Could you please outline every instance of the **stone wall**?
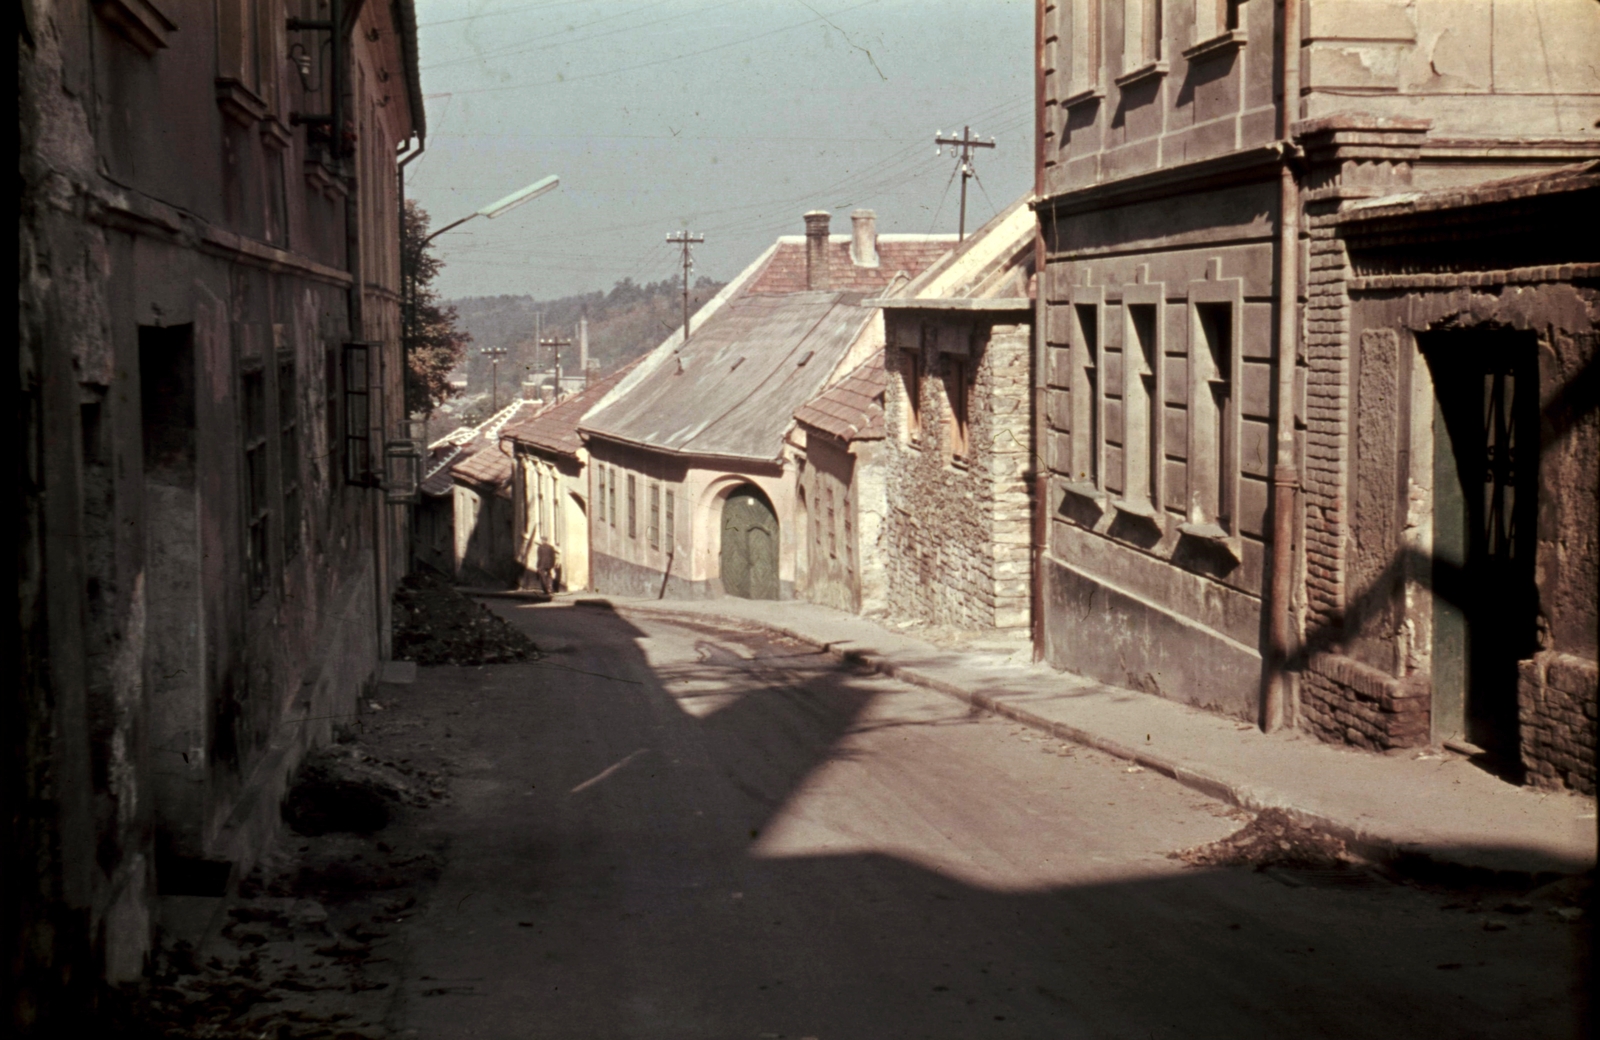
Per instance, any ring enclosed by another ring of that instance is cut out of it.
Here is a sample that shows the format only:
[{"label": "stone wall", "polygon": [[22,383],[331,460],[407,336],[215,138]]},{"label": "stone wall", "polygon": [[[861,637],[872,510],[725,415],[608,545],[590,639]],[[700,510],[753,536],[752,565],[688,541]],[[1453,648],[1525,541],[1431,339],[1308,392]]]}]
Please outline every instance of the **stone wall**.
[{"label": "stone wall", "polygon": [[1520,666],[1518,698],[1522,762],[1528,782],[1538,787],[1555,788],[1566,787],[1593,796],[1596,788],[1595,752],[1596,746],[1597,680],[1600,674],[1595,661],[1557,652],[1542,652]]},{"label": "stone wall", "polygon": [[[887,614],[968,629],[1023,626],[1029,623],[1030,497],[1024,476],[1030,470],[1031,412],[1029,402],[1031,325],[994,325],[965,318],[921,317],[905,313],[890,315],[892,345],[885,355],[889,378],[886,405],[889,435],[883,449],[887,502],[883,542]],[[964,458],[953,455],[948,379],[952,357],[966,361],[969,377],[969,449]],[[913,351],[921,360],[921,434],[910,434],[906,379]],[[937,342],[954,334],[970,346],[970,356],[940,352]]]}]

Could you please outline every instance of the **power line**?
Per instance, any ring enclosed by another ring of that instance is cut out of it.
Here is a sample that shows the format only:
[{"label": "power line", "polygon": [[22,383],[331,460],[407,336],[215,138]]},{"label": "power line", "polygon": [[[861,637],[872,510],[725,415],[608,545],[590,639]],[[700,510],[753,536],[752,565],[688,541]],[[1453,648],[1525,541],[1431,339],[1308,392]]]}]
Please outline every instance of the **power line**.
[{"label": "power line", "polygon": [[960,148],[957,164],[957,168],[961,174],[960,216],[958,226],[958,241],[964,240],[964,230],[966,210],[966,194],[967,180],[976,175],[971,160],[973,149],[997,147],[994,139],[984,142],[971,136],[970,126],[964,126],[961,138],[945,138],[936,133],[935,142],[939,146],[938,154],[942,154],[942,148],[947,145]]}]

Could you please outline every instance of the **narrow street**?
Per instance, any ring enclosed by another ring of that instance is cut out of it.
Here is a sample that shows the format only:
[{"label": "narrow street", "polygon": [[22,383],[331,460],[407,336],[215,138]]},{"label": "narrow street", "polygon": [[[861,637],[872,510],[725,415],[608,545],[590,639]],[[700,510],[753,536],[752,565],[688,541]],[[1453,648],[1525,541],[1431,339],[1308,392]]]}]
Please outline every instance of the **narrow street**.
[{"label": "narrow street", "polygon": [[1520,913],[1507,894],[1432,891],[1365,874],[1322,885],[1311,875],[1190,867],[1167,854],[1224,838],[1248,817],[1169,780],[1092,750],[1062,744],[929,691],[849,669],[810,645],[669,612],[493,600],[492,607],[539,643],[542,660],[477,668],[422,667],[414,685],[382,687],[383,710],[365,717],[362,742],[387,759],[439,762],[450,777],[450,802],[394,823],[376,838],[442,848],[442,874],[417,907],[390,928],[398,978],[385,1022],[391,1035],[433,1038],[615,1038],[1336,1037],[1535,1037],[1571,1035],[1578,994],[1578,928],[1542,908]]}]

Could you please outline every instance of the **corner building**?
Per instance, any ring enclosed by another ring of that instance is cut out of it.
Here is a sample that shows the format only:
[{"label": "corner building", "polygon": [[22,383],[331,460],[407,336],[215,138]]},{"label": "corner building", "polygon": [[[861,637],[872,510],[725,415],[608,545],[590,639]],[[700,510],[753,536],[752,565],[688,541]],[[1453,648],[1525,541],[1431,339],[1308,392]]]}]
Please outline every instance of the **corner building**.
[{"label": "corner building", "polygon": [[[1410,613],[1389,611],[1379,654],[1355,619],[1373,617],[1366,575],[1403,571],[1417,489],[1399,469],[1352,466],[1371,430],[1402,439],[1415,424],[1400,384],[1361,392],[1361,343],[1394,340],[1387,371],[1409,371],[1437,331],[1500,321],[1480,302],[1439,303],[1415,322],[1364,304],[1386,331],[1375,338],[1352,326],[1351,292],[1373,293],[1376,282],[1353,280],[1344,237],[1352,208],[1381,199],[1551,173],[1596,157],[1599,104],[1583,55],[1600,47],[1600,8],[1557,0],[1537,4],[1539,18],[1511,17],[1508,3],[1271,3],[1266,0],[1039,0],[1037,208],[1042,242],[1036,435],[1045,461],[1042,648],[1053,665],[1268,725],[1296,724],[1326,738],[1378,749],[1459,740],[1517,764],[1515,667],[1507,688],[1451,696],[1512,699],[1497,731],[1470,723],[1470,712],[1433,710],[1442,674],[1460,666],[1417,652],[1445,608],[1413,598]],[[1412,268],[1383,237],[1363,233],[1360,245],[1409,271],[1448,262],[1435,251]],[[1403,234],[1428,242],[1449,207],[1425,205]],[[1545,485],[1533,516],[1553,515],[1567,489]],[[1592,336],[1591,319],[1565,312],[1563,336]],[[1532,609],[1574,616],[1567,598]],[[1570,642],[1592,664],[1593,634]]]}]

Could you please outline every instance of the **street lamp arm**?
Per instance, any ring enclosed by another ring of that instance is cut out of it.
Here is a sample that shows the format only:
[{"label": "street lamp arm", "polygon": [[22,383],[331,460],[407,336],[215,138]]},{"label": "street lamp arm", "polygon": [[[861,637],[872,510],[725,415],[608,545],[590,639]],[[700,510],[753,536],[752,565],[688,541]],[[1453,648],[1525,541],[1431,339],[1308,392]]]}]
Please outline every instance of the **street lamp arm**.
[{"label": "street lamp arm", "polygon": [[493,218],[497,217],[556,188],[559,184],[559,176],[549,175],[495,202],[442,227],[425,237],[420,244],[423,248],[436,237],[478,216]]}]

